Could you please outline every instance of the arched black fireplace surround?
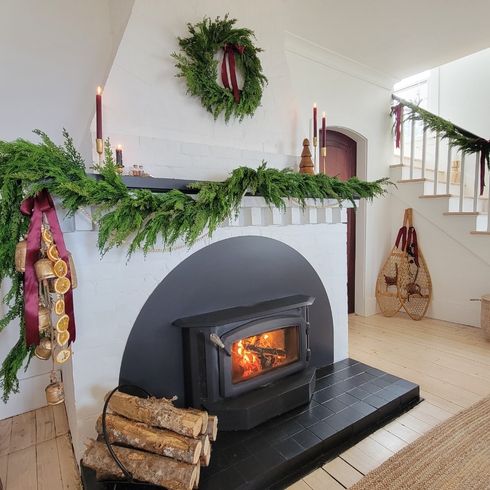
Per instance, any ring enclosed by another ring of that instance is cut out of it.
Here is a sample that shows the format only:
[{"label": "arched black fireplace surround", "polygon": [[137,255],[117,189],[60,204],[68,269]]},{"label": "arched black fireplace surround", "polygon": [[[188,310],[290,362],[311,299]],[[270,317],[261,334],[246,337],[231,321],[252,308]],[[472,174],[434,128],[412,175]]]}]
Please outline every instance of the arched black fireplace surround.
[{"label": "arched black fireplace surround", "polygon": [[181,263],[165,277],[148,299],[137,318],[127,342],[120,371],[120,383],[136,384],[157,396],[178,396],[178,403],[185,404],[185,389],[182,330],[172,324],[175,320],[212,311],[246,305],[298,294],[314,297],[315,301],[310,307],[310,340],[311,354],[310,367],[320,367],[333,363],[333,322],[329,300],[323,284],[315,270],[303,256],[288,245],[274,239],[256,236],[244,236],[222,240],[197,251]]}]

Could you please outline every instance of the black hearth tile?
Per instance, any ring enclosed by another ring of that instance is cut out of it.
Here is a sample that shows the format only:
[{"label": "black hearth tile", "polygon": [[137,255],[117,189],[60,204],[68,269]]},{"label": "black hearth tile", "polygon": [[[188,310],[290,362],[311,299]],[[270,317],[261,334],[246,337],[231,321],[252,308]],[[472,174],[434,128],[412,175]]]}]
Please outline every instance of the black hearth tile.
[{"label": "black hearth tile", "polygon": [[336,396],[342,392],[343,391],[338,389],[334,389],[334,387],[330,386],[314,393],[313,398],[316,401],[321,404],[326,401],[332,399]]},{"label": "black hearth tile", "polygon": [[255,452],[268,446],[271,442],[268,438],[263,435],[256,435],[256,436],[252,438],[247,440],[245,444],[247,448],[248,451],[252,454],[256,453]]},{"label": "black hearth tile", "polygon": [[353,389],[348,391],[348,395],[349,394],[359,399],[360,400],[362,400],[366,398],[371,395],[368,391],[363,390],[362,388],[357,387]]},{"label": "black hearth tile", "polygon": [[310,402],[309,407],[312,408],[315,406],[321,405],[320,404],[320,403],[313,399]]},{"label": "black hearth tile", "polygon": [[292,438],[287,439],[277,443],[272,446],[275,449],[285,458],[288,460],[292,459],[296,456],[304,452],[303,446],[298,442]]},{"label": "black hearth tile", "polygon": [[327,422],[328,419],[326,419],[317,423],[308,428],[309,432],[310,431],[322,440],[324,440],[334,435],[338,431],[334,427],[330,426]]},{"label": "black hearth tile", "polygon": [[350,427],[361,418],[363,418],[361,414],[350,407],[347,407],[346,409],[324,420],[324,422],[331,426],[331,427],[337,431],[341,431]]},{"label": "black hearth tile", "polygon": [[295,420],[288,420],[287,422],[279,426],[278,427],[279,431],[277,440],[286,439],[303,430],[303,426]]},{"label": "black hearth tile", "polygon": [[329,376],[332,380],[332,384],[336,384],[349,378],[353,376],[354,375],[349,374],[348,368],[338,372],[335,372]]},{"label": "black hearth tile", "polygon": [[402,379],[400,379],[394,383],[394,385],[403,387],[404,388],[408,391],[418,387],[418,385],[412,382]]},{"label": "black hearth tile", "polygon": [[309,430],[304,430],[294,436],[293,435],[293,439],[300,444],[303,448],[308,449],[320,443],[321,439]]},{"label": "black hearth tile", "polygon": [[353,396],[347,393],[340,394],[342,395],[336,397],[336,399],[343,403],[344,403],[347,405],[351,405],[358,402],[359,400]]},{"label": "black hearth tile", "polygon": [[311,409],[311,413],[319,420],[325,419],[326,418],[336,413],[323,405],[318,406]]},{"label": "black hearth tile", "polygon": [[390,385],[393,384],[392,382],[385,379],[384,380],[384,376],[383,376],[373,379],[371,382],[377,386],[381,388],[385,388],[385,387]]},{"label": "black hearth tile", "polygon": [[286,460],[276,449],[276,448],[272,446],[267,447],[262,449],[253,454],[254,456],[263,462],[267,467],[271,469],[279,465],[283,464]]},{"label": "black hearth tile", "polygon": [[229,454],[227,448],[216,448],[217,444],[218,443],[214,443],[212,448],[213,452],[213,455],[211,459],[211,463],[210,468],[212,468],[213,472],[220,471],[231,466],[231,459],[229,458]]},{"label": "black hearth tile", "polygon": [[318,391],[334,384],[334,378],[330,375],[328,375],[321,379],[316,381],[316,390],[314,391]]},{"label": "black hearth tile", "polygon": [[379,386],[377,383],[378,379],[375,379],[375,380],[365,383],[360,386],[360,388],[372,394],[374,394],[378,392],[386,386]]},{"label": "black hearth tile", "polygon": [[245,482],[245,480],[241,474],[234,467],[230,467],[204,480],[199,486],[201,490],[229,490],[233,488],[237,488]]},{"label": "black hearth tile", "polygon": [[250,452],[246,444],[244,443],[239,443],[227,448],[226,451],[228,460],[231,465],[249,456]]},{"label": "black hearth tile", "polygon": [[352,360],[348,358],[347,358],[333,364],[334,370],[336,372],[346,368],[353,363],[349,362]]},{"label": "black hearth tile", "polygon": [[401,378],[398,377],[390,374],[386,374],[380,378],[383,379],[387,381],[390,381],[391,383],[395,383],[395,382],[400,380]]},{"label": "black hearth tile", "polygon": [[378,377],[383,376],[386,374],[385,372],[376,368],[368,366],[366,366],[365,371],[366,372],[373,375]]},{"label": "black hearth tile", "polygon": [[335,413],[337,413],[344,409],[349,405],[345,403],[344,403],[337,398],[328,401],[322,404],[326,407]]},{"label": "black hearth tile", "polygon": [[259,473],[263,473],[267,472],[268,468],[264,461],[258,458],[254,454],[248,457],[235,464],[233,468],[237,470],[242,477],[247,481],[252,481]]},{"label": "black hearth tile", "polygon": [[357,360],[351,358],[347,358],[348,365],[353,365],[361,363]]},{"label": "black hearth tile", "polygon": [[358,380],[363,382],[364,383],[378,379],[377,377],[373,375],[366,372],[364,372],[358,375]]},{"label": "black hearth tile", "polygon": [[237,432],[231,431],[220,431],[217,440],[213,445],[216,448],[223,448],[228,447],[236,443],[236,442],[241,436],[242,431]]},{"label": "black hearth tile", "polygon": [[359,402],[354,404],[349,407],[355,410],[364,416],[368,415],[376,411],[376,408],[368,404],[363,401],[359,401]]},{"label": "black hearth tile", "polygon": [[361,378],[362,374],[360,374],[350,378],[349,378],[336,384],[331,387],[335,389],[340,389],[344,391],[345,392],[355,388],[358,387],[363,384],[363,382]]},{"label": "black hearth tile", "polygon": [[[318,417],[313,414],[312,410],[317,407],[312,407],[312,408],[295,417],[294,420],[301,425],[306,428],[310,427],[310,426],[319,421]],[[322,405],[317,405],[320,406]]]},{"label": "black hearth tile", "polygon": [[383,419],[399,409],[401,404],[399,398],[397,398],[393,400],[389,402],[388,403],[385,399],[383,405],[377,408],[376,413],[377,414],[379,419]]},{"label": "black hearth tile", "polygon": [[384,390],[387,390],[399,396],[401,396],[407,392],[407,390],[406,388],[401,386],[394,383],[384,388]]},{"label": "black hearth tile", "polygon": [[333,364],[331,364],[317,369],[316,374],[317,380],[318,380],[332,373],[335,369]]},{"label": "black hearth tile", "polygon": [[380,408],[381,407],[387,403],[386,400],[375,395],[370,395],[370,396],[364,399],[363,401],[376,408]]},{"label": "black hearth tile", "polygon": [[360,374],[367,371],[366,370],[365,367],[361,364],[357,364],[349,366],[346,370],[351,376],[353,376],[357,374]]},{"label": "black hearth tile", "polygon": [[387,388],[384,388],[375,395],[379,396],[379,397],[384,399],[387,401],[392,401],[400,398],[400,395],[391,391]]}]

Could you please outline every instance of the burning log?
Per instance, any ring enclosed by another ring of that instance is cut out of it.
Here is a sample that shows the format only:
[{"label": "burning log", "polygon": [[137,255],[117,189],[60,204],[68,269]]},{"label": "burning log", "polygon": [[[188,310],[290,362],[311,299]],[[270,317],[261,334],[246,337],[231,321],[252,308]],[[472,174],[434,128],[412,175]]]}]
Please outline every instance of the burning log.
[{"label": "burning log", "polygon": [[[113,447],[115,453],[122,463],[132,475],[134,479],[164,487],[170,490],[192,490],[200,471],[199,465],[193,465],[162,456],[124,447]],[[84,465],[96,471],[98,477],[122,479],[126,477],[113,459],[104,442],[91,441],[87,448],[83,460]]]},{"label": "burning log", "polygon": [[248,343],[244,344],[244,346],[248,351],[253,352],[257,354],[262,357],[266,355],[271,356],[286,357],[287,354],[285,350],[283,349],[268,347],[264,347]]},{"label": "burning log", "polygon": [[171,401],[163,398],[159,399],[153,397],[147,398],[141,398],[120,392],[115,392],[112,396],[109,402],[109,408],[114,412],[127,418],[144,423],[151,426],[167,429],[189,437],[196,438],[201,434],[203,422],[203,418],[202,414],[197,414],[190,410],[177,408],[173,405]]},{"label": "burning log", "polygon": [[213,415],[209,415],[208,420],[207,428],[206,432],[209,437],[210,442],[215,442],[217,437],[218,427],[218,417]]},{"label": "burning log", "polygon": [[[203,451],[203,444],[201,440],[187,437],[168,430],[157,429],[140,422],[135,422],[114,414],[106,414],[106,428],[110,443],[115,442],[141,449],[160,455],[169,457],[181,461],[192,464],[197,464]],[[103,434],[102,427],[102,416],[97,420],[96,429],[99,434]],[[209,452],[209,439],[207,442]]]}]

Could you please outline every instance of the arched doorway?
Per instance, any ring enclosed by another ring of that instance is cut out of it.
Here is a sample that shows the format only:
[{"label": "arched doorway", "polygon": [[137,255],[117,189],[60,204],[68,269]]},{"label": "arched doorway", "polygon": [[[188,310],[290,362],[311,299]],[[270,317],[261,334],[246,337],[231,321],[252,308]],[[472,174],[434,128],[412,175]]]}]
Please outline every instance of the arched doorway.
[{"label": "arched doorway", "polygon": [[[345,180],[353,176],[357,175],[357,142],[346,135],[333,130],[327,130],[327,157],[326,174],[330,176],[338,176],[340,179]],[[348,220],[347,223],[347,273],[348,313],[355,313],[355,278],[356,238],[356,217],[354,209],[350,208],[347,211]]]}]

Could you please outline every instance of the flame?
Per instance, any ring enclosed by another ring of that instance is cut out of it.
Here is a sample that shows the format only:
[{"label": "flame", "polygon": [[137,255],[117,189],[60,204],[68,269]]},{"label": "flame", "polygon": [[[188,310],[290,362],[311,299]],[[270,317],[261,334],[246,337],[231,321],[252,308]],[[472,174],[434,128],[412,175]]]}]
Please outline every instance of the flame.
[{"label": "flame", "polygon": [[[282,365],[285,361],[288,355],[284,353],[284,332],[281,328],[280,330],[269,332],[239,340],[233,344],[232,351],[234,370],[239,378],[243,380],[256,376],[262,372],[268,371],[273,368]],[[279,352],[269,352],[266,354],[260,354],[261,349],[277,349]]]},{"label": "flame", "polygon": [[101,86],[98,86],[97,89],[97,95],[101,95],[102,94],[102,90]]}]

